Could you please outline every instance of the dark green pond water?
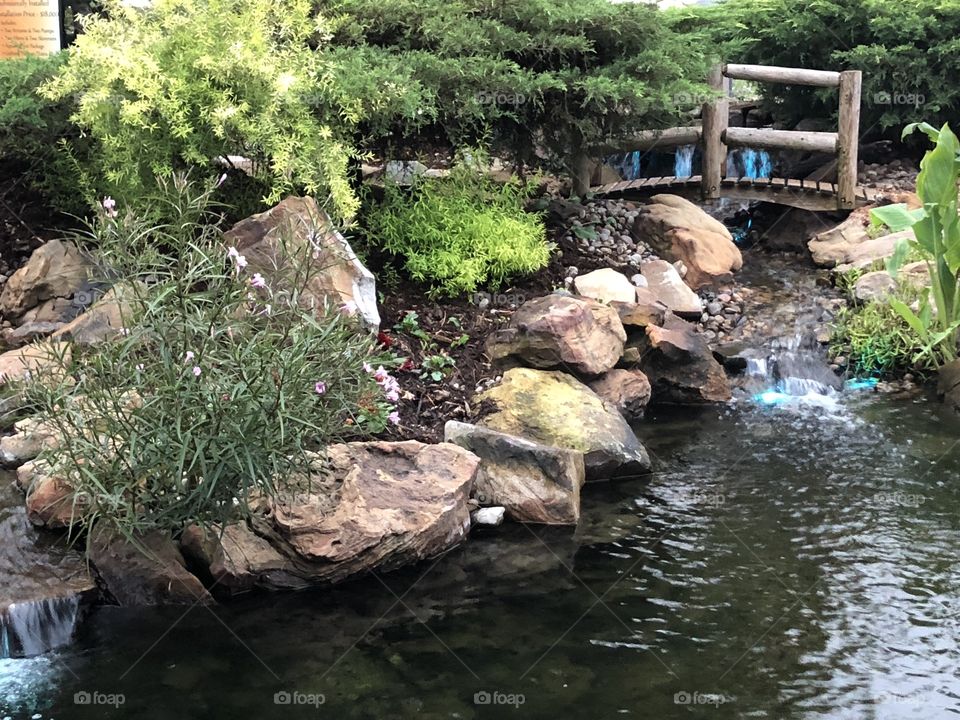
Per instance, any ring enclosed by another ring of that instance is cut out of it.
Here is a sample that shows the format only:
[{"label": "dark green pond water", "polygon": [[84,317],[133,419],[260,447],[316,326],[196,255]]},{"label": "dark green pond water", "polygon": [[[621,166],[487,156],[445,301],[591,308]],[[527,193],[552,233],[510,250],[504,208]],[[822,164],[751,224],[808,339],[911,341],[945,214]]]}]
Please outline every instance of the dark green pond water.
[{"label": "dark green pond water", "polygon": [[0,663],[0,718],[88,718],[545,718],[957,718],[960,708],[960,425],[932,403],[857,395],[834,407],[713,409],[677,417],[658,416],[641,428],[659,469],[652,477],[587,487],[578,531],[510,525],[480,536],[437,562],[323,592],[254,597],[218,608],[143,610],[96,609],[81,622],[72,645],[49,655]]}]

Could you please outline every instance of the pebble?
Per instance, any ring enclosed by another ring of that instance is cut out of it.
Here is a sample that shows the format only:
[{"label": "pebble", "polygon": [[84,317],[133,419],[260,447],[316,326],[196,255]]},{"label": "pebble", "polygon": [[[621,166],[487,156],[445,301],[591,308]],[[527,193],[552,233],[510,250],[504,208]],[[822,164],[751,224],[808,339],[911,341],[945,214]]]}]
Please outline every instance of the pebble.
[{"label": "pebble", "polygon": [[638,273],[630,277],[630,280],[633,285],[637,287],[648,287],[648,281],[642,274]]},{"label": "pebble", "polygon": [[719,316],[724,310],[722,302],[718,300],[707,303],[705,314],[712,316]]}]

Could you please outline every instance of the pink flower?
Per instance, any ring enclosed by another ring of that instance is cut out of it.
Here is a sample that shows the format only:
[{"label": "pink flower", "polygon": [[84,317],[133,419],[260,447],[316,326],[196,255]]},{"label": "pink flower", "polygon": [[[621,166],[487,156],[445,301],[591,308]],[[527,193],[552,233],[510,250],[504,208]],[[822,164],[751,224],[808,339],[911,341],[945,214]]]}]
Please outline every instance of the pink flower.
[{"label": "pink flower", "polygon": [[327,386],[325,382],[321,381],[317,381],[314,386],[315,392],[319,395],[323,395],[327,390]]},{"label": "pink flower", "polygon": [[184,361],[188,363],[192,361],[193,360],[195,356],[193,351],[188,351],[185,353],[185,357]]},{"label": "pink flower", "polygon": [[110,196],[103,197],[102,206],[107,217],[112,218],[116,218],[118,214],[116,208],[116,201]]},{"label": "pink flower", "polygon": [[373,373],[373,368],[369,363],[365,362],[363,364],[363,370],[367,373]]},{"label": "pink flower", "polygon": [[257,289],[263,289],[267,287],[267,283],[263,277],[260,273],[254,273],[254,274],[250,281],[251,286]]},{"label": "pink flower", "polygon": [[228,259],[233,261],[238,272],[247,266],[247,260],[234,246],[230,246],[227,253]]},{"label": "pink flower", "polygon": [[388,381],[390,377],[388,372],[381,364],[374,373],[374,378],[378,384],[382,384]]},{"label": "pink flower", "polygon": [[201,368],[198,366],[194,366],[192,370],[194,376],[198,378],[199,378],[202,372]]},{"label": "pink flower", "polygon": [[216,184],[217,188],[221,187],[226,181],[228,177],[227,173],[223,173],[218,180]]},{"label": "pink flower", "polygon": [[387,418],[390,423],[394,425],[399,425],[400,421],[400,417],[398,411],[394,411],[389,414]]}]

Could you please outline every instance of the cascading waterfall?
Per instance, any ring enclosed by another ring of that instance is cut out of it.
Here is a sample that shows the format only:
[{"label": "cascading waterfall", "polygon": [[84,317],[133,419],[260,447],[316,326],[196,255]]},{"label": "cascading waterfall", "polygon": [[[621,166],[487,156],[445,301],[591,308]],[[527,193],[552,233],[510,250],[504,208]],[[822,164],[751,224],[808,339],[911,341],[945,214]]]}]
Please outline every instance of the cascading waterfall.
[{"label": "cascading waterfall", "polygon": [[811,337],[799,334],[791,338],[784,338],[774,345],[766,356],[748,358],[745,373],[756,393],[753,397],[760,402],[771,405],[798,399],[815,402],[819,404],[830,403],[836,394],[843,386],[841,379],[832,371],[818,350],[816,341]]},{"label": "cascading waterfall", "polygon": [[726,164],[726,177],[767,178],[771,177],[773,170],[771,157],[766,150],[759,150],[752,148],[736,148],[728,152]]},{"label": "cascading waterfall", "polygon": [[693,173],[693,161],[696,145],[691,144],[677,147],[675,152],[673,176],[679,178],[691,177]]},{"label": "cascading waterfall", "polygon": [[14,603],[0,610],[0,658],[23,657],[38,655],[69,643],[72,635],[79,611],[79,597],[75,595],[70,596]]}]

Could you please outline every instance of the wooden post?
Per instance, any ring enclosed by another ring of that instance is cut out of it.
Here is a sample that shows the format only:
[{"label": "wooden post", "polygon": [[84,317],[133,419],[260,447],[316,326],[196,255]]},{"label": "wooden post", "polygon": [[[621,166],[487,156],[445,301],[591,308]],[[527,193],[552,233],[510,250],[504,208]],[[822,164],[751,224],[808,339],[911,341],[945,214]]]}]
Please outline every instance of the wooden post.
[{"label": "wooden post", "polygon": [[585,195],[589,192],[591,180],[591,163],[590,158],[586,150],[581,148],[574,153],[572,160],[571,176],[572,184],[572,194],[578,196],[583,201]]},{"label": "wooden post", "polygon": [[858,175],[859,118],[860,114],[862,76],[860,71],[844,71],[840,73],[839,92],[839,102],[837,184],[837,193],[838,209],[854,209],[856,201],[855,197]]},{"label": "wooden post", "polygon": [[[701,194],[704,199],[720,198],[720,185],[724,172],[727,150],[723,140],[723,133],[727,128],[729,116],[729,99],[725,97],[714,98],[702,105],[702,127],[703,149]],[[724,90],[723,65],[717,64],[712,67],[707,81],[712,90],[720,92]]]}]

